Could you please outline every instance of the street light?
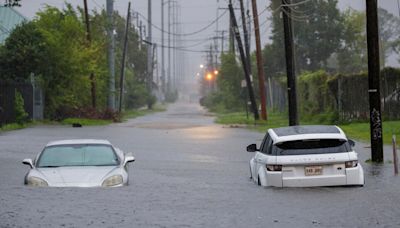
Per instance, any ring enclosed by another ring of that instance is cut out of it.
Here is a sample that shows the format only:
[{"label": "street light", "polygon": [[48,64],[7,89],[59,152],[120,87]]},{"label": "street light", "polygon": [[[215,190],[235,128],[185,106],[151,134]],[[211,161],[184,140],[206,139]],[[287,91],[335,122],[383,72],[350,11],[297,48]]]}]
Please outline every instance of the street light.
[{"label": "street light", "polygon": [[200,64],[200,68],[203,69],[204,67],[204,65],[202,64]]},{"label": "street light", "polygon": [[211,73],[207,73],[206,78],[207,80],[211,81],[213,79],[213,75]]},{"label": "street light", "polygon": [[214,75],[218,75],[219,71],[218,70],[214,70]]}]

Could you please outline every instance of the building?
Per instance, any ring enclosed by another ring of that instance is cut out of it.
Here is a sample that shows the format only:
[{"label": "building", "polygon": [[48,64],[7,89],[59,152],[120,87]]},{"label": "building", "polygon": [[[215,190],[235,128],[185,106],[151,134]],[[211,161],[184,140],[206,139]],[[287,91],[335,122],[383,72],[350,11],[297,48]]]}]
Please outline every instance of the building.
[{"label": "building", "polygon": [[11,7],[8,7],[0,6],[0,44],[3,44],[6,39],[14,28],[18,25],[25,21],[27,21],[27,18]]}]

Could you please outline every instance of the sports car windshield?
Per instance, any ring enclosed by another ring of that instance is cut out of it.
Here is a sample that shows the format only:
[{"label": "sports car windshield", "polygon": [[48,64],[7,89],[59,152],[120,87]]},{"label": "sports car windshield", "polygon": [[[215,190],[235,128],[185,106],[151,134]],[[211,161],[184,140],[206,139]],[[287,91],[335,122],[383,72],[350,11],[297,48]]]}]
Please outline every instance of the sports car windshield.
[{"label": "sports car windshield", "polygon": [[310,140],[301,140],[291,141],[280,143],[275,145],[275,155],[298,155],[315,154],[319,154],[338,153],[347,152],[351,151],[351,147],[347,141],[336,139],[314,139]]},{"label": "sports car windshield", "polygon": [[72,166],[114,166],[119,164],[119,161],[114,151],[111,146],[105,145],[61,145],[59,146],[52,146],[45,148],[45,149],[40,156],[37,163],[37,167],[49,167]]}]

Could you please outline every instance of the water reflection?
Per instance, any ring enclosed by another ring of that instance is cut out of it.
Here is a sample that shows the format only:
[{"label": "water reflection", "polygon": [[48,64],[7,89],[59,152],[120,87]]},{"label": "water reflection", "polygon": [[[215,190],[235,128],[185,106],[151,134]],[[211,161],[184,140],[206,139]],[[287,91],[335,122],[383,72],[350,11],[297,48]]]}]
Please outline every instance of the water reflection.
[{"label": "water reflection", "polygon": [[227,131],[224,129],[219,127],[211,126],[208,126],[204,127],[200,127],[185,129],[185,136],[192,139],[201,139],[199,140],[215,139],[226,138],[227,136]]},{"label": "water reflection", "polygon": [[377,177],[381,177],[384,176],[385,172],[384,173],[385,167],[383,164],[371,163],[369,163],[365,165],[364,164],[366,173],[369,176]]}]

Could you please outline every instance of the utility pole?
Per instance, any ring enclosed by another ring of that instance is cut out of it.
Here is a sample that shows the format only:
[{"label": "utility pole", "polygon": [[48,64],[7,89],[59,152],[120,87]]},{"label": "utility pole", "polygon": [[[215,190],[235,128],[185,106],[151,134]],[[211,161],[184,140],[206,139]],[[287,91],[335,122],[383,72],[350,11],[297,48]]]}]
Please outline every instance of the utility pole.
[{"label": "utility pole", "polygon": [[[229,51],[230,53],[234,53],[235,51],[234,34],[233,29],[232,31],[233,25],[232,26],[233,21],[232,23],[233,18],[231,17],[234,17],[230,14],[229,31]],[[229,4],[232,5],[232,0],[229,0]]]},{"label": "utility pole", "polygon": [[291,10],[290,6],[291,2],[290,0],[282,0],[281,5],[282,9],[284,30],[285,50],[286,63],[287,75],[288,103],[289,107],[288,106],[289,112],[289,126],[294,126],[299,124],[298,117],[297,104],[296,81],[295,71],[294,56],[294,49],[292,28],[291,15]]},{"label": "utility pole", "polygon": [[153,46],[152,51],[152,65],[153,73],[155,68],[156,71],[155,82],[158,88],[159,82],[159,75],[157,59],[158,58],[157,51],[157,44],[155,43],[153,43],[152,48]]},{"label": "utility pole", "polygon": [[[175,47],[176,47],[176,37],[177,19],[177,3],[175,0],[172,5],[173,6],[172,11],[172,30],[174,34],[172,37],[173,41],[172,39],[173,47]],[[172,55],[173,61],[172,65],[173,79],[173,87],[175,91],[176,89],[177,80],[176,67],[176,49],[174,48],[173,51]]]},{"label": "utility pole", "polygon": [[231,29],[233,31],[237,41],[237,43],[239,50],[242,63],[245,75],[246,82],[249,94],[249,96],[253,111],[255,120],[258,120],[259,118],[258,110],[255,98],[250,76],[248,67],[241,39],[234,11],[232,4],[229,4],[229,8],[231,17],[231,21],[233,26]]},{"label": "utility pole", "polygon": [[[86,30],[86,37],[88,44],[89,48],[91,44],[91,35],[89,19],[88,10],[87,0],[84,0],[84,10],[85,14]],[[96,108],[96,86],[95,77],[93,72],[90,73],[91,89],[91,96],[92,108]]]},{"label": "utility pole", "polygon": [[168,6],[168,70],[167,68],[168,74],[167,91],[169,94],[171,87],[171,0],[168,0],[167,4]]},{"label": "utility pole", "polygon": [[222,30],[222,34],[220,35],[222,35],[221,44],[221,53],[224,53],[224,44],[225,34],[224,36],[225,30]]},{"label": "utility pole", "polygon": [[125,65],[126,60],[125,62],[127,47],[128,35],[129,31],[130,15],[130,10],[131,2],[129,2],[128,5],[128,10],[127,15],[125,32],[124,45],[123,50],[121,67],[120,82],[120,87],[119,106],[119,113],[121,113],[122,109],[123,96],[124,84]]},{"label": "utility pole", "polygon": [[242,24],[243,28],[244,40],[246,56],[246,61],[248,66],[249,74],[252,75],[251,62],[250,46],[249,44],[248,33],[246,25],[246,20],[244,7],[243,0],[240,0],[240,5]]},{"label": "utility pole", "polygon": [[161,85],[163,94],[165,95],[166,91],[165,84],[165,56],[164,51],[165,53],[164,45],[165,47],[164,38],[164,0],[161,0],[161,38]]},{"label": "utility pole", "polygon": [[143,27],[142,22],[140,19],[139,26],[139,38],[140,40],[139,45],[140,49],[139,47],[140,50],[142,45],[143,40],[142,31]]},{"label": "utility pole", "polygon": [[[151,1],[153,0],[148,0],[148,30],[147,43],[148,41],[147,50],[147,89],[150,95],[151,94],[152,94],[153,71],[153,67],[152,60],[153,60],[152,53],[152,6]],[[152,104],[149,98],[147,103],[148,109],[152,109]]]},{"label": "utility pole", "polygon": [[263,65],[262,52],[260,38],[259,24],[258,17],[258,13],[256,0],[252,0],[253,15],[254,23],[254,28],[256,44],[257,67],[258,75],[260,99],[261,99],[261,117],[263,120],[267,120],[266,103],[266,96],[265,81]]},{"label": "utility pole", "polygon": [[377,0],[366,0],[367,43],[368,53],[368,62],[369,98],[370,120],[371,148],[371,153],[372,161],[377,162],[383,162],[382,122],[381,108],[380,87],[380,64],[379,60],[380,56],[379,51],[379,38],[378,21],[377,4]]},{"label": "utility pole", "polygon": [[114,23],[113,14],[114,10],[113,8],[114,0],[107,0],[106,11],[107,11],[108,21],[107,31],[108,41],[109,42],[108,47],[108,55],[109,77],[109,87],[108,104],[108,108],[112,110],[115,110],[115,55],[114,51],[115,47],[114,28]]},{"label": "utility pole", "polygon": [[[248,28],[247,26],[248,31],[251,31],[251,21],[250,12],[251,11],[247,10],[247,16]],[[251,32],[248,32],[248,47],[250,51],[251,49]]]}]

